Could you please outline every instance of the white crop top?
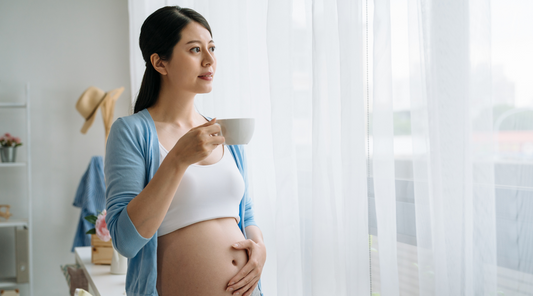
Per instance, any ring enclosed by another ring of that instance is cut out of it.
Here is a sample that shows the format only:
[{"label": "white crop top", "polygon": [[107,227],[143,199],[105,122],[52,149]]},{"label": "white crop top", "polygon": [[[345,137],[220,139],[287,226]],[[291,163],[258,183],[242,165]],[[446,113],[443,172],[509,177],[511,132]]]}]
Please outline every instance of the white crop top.
[{"label": "white crop top", "polygon": [[[244,194],[245,186],[243,178],[233,158],[226,147],[223,146],[223,156],[221,160],[216,163],[209,165],[201,165],[193,164],[188,167],[184,174],[173,199],[161,225],[158,230],[158,237],[195,223],[208,220],[225,217],[234,217],[239,223],[239,204]],[[159,142],[160,152],[160,165],[169,152]]]}]

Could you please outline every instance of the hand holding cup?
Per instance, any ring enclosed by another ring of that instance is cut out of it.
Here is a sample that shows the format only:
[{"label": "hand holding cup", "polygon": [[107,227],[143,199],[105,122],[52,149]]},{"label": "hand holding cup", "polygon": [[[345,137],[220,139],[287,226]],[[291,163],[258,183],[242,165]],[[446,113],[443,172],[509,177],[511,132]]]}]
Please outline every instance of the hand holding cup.
[{"label": "hand holding cup", "polygon": [[211,154],[211,153],[219,144],[224,144],[225,140],[223,136],[216,135],[221,132],[221,127],[216,124],[216,118],[213,118],[211,121],[191,129],[179,139],[172,150],[179,161],[187,166],[198,162],[204,159]]}]

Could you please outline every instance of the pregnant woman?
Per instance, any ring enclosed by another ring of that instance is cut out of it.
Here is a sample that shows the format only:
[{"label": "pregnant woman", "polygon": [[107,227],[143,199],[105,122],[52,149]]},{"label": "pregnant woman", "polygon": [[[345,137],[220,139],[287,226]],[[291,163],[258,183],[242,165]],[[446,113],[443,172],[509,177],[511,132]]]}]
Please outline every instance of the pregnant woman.
[{"label": "pregnant woman", "polygon": [[140,45],[146,67],[133,115],[119,118],[112,126],[106,146],[105,164],[107,212],[106,220],[114,247],[123,255],[129,258],[126,285],[127,295],[195,296],[244,295],[261,296],[260,277],[266,258],[266,250],[261,232],[255,223],[252,204],[247,191],[246,160],[243,146],[223,144],[225,139],[218,135],[220,128],[213,119],[201,115],[194,107],[195,94],[211,92],[216,69],[215,46],[209,25],[205,19],[194,10],[174,6],[161,8],[147,18],[141,28]]}]

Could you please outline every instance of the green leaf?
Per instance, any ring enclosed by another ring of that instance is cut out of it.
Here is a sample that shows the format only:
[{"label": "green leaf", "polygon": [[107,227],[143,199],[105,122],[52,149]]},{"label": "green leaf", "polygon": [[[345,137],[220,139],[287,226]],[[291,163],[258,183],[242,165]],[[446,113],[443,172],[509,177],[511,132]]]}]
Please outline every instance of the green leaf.
[{"label": "green leaf", "polygon": [[93,215],[88,215],[90,216],[86,216],[84,219],[93,224],[96,224],[97,218],[97,216]]},{"label": "green leaf", "polygon": [[96,234],[95,228],[92,228],[92,229],[86,232],[86,234]]}]

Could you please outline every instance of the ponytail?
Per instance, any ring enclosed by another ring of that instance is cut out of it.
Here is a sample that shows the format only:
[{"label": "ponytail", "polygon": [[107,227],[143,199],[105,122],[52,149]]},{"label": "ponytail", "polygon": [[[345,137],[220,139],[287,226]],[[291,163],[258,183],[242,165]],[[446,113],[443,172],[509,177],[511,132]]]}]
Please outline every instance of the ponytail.
[{"label": "ponytail", "polygon": [[144,73],[141,85],[134,109],[134,114],[146,108],[153,106],[156,102],[158,98],[160,89],[161,81],[160,74],[155,70],[152,64],[149,61],[146,65],[145,73]]}]

